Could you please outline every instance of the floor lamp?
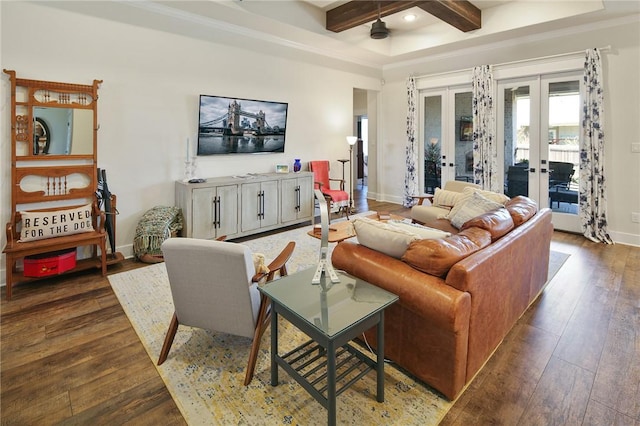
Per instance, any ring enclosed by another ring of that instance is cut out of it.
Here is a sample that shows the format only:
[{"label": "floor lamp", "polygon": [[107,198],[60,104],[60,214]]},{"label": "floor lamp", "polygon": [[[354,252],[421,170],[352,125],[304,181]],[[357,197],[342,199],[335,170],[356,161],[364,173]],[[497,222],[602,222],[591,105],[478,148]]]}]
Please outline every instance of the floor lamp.
[{"label": "floor lamp", "polygon": [[349,211],[351,213],[355,213],[355,207],[353,203],[353,168],[354,164],[353,157],[353,148],[357,140],[357,136],[347,136],[346,138],[349,145],[349,149],[350,153],[349,157],[350,159],[350,188]]}]

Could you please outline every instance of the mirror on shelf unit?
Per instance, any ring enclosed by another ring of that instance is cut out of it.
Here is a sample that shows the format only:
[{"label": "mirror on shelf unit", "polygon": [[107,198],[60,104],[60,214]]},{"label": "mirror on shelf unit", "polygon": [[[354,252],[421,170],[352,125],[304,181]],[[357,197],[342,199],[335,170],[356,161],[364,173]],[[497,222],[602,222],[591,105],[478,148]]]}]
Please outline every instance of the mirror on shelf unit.
[{"label": "mirror on shelf unit", "polygon": [[5,70],[12,80],[12,107],[14,116],[12,122],[14,128],[13,143],[13,153],[19,159],[25,161],[50,159],[54,157],[65,157],[95,159],[97,138],[97,89],[102,80],[94,80],[93,85],[85,85],[22,79],[16,78],[14,70]]},{"label": "mirror on shelf unit", "polygon": [[49,152],[51,137],[50,131],[46,121],[42,118],[36,117],[34,123],[34,128],[33,133],[34,137],[33,146],[33,155],[46,154]]},{"label": "mirror on shelf unit", "polygon": [[34,125],[34,138],[33,155],[91,155],[93,151],[93,111],[83,109],[44,107],[33,107]]}]

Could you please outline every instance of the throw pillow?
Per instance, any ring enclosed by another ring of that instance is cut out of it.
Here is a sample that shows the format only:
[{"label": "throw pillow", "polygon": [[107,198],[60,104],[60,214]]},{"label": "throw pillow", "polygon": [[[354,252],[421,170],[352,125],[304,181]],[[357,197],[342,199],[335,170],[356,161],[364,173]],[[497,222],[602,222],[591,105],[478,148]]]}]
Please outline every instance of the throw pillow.
[{"label": "throw pillow", "polygon": [[469,192],[476,192],[488,199],[495,202],[499,203],[503,205],[511,199],[508,196],[504,194],[492,191],[470,188],[464,188],[472,191]]},{"label": "throw pillow", "polygon": [[20,242],[25,242],[80,233],[94,231],[92,223],[92,204],[66,209],[53,211],[21,211],[21,219]]},{"label": "throw pillow", "polygon": [[364,217],[357,217],[352,220],[359,244],[399,259],[404,253],[411,242],[419,240],[419,236],[415,233],[409,232],[389,224]]},{"label": "throw pillow", "polygon": [[462,190],[461,196],[457,199],[456,203],[448,214],[442,217],[450,220],[453,216],[457,214],[464,202],[466,202],[474,193],[478,193],[488,199],[503,205],[511,199],[503,194],[491,191],[487,191],[472,187],[467,187]]},{"label": "throw pillow", "polygon": [[448,218],[454,227],[459,228],[467,221],[489,211],[495,210],[503,207],[501,204],[490,200],[475,191],[473,195],[462,204],[455,214]]},{"label": "throw pillow", "polygon": [[434,239],[445,238],[451,235],[451,233],[447,232],[437,229],[418,224],[404,222],[398,221],[389,221],[387,223],[393,226],[407,231],[418,235],[422,239]]},{"label": "throw pillow", "polygon": [[436,187],[433,200],[433,206],[448,208],[452,208],[456,203],[456,202],[463,194],[460,192],[445,190]]}]

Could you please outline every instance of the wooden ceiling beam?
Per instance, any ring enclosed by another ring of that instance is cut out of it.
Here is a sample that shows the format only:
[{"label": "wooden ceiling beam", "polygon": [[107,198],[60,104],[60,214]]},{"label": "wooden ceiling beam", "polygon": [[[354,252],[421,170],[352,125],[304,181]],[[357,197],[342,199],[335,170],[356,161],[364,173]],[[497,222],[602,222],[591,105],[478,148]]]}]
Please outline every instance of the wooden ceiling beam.
[{"label": "wooden ceiling beam", "polygon": [[423,1],[418,7],[443,21],[464,32],[476,30],[481,28],[481,10],[468,1],[440,0],[435,1]]},{"label": "wooden ceiling beam", "polygon": [[393,1],[374,1],[354,0],[337,7],[326,12],[326,29],[335,32],[340,32],[364,24],[375,21],[379,15],[383,17],[400,12],[413,7],[418,7],[464,32],[472,31],[481,27],[481,11],[467,0]]},{"label": "wooden ceiling beam", "polygon": [[335,32],[339,32],[374,21],[378,18],[379,11],[378,7],[380,7],[380,16],[384,17],[417,6],[425,1],[368,1],[354,0],[337,7],[326,12],[326,29]]}]

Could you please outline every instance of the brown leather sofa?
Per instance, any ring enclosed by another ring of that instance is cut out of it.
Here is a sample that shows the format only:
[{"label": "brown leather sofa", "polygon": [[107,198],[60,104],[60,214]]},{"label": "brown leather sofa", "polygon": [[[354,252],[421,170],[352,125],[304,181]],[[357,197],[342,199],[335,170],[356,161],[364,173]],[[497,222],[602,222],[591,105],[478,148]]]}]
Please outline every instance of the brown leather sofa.
[{"label": "brown leather sofa", "polygon": [[[356,243],[345,241],[338,244],[332,255],[333,266],[398,295],[400,300],[385,311],[385,357],[453,400],[474,377],[527,308],[539,295],[547,280],[551,238],[553,230],[549,208],[538,212],[534,202],[525,197],[516,197],[508,202],[503,209],[488,213],[466,222],[456,235],[440,240],[424,240],[411,243],[402,259],[396,259]],[[367,342],[376,348],[376,335],[370,330],[366,334]],[[443,226],[433,223],[429,225],[458,232],[447,223]]]}]

